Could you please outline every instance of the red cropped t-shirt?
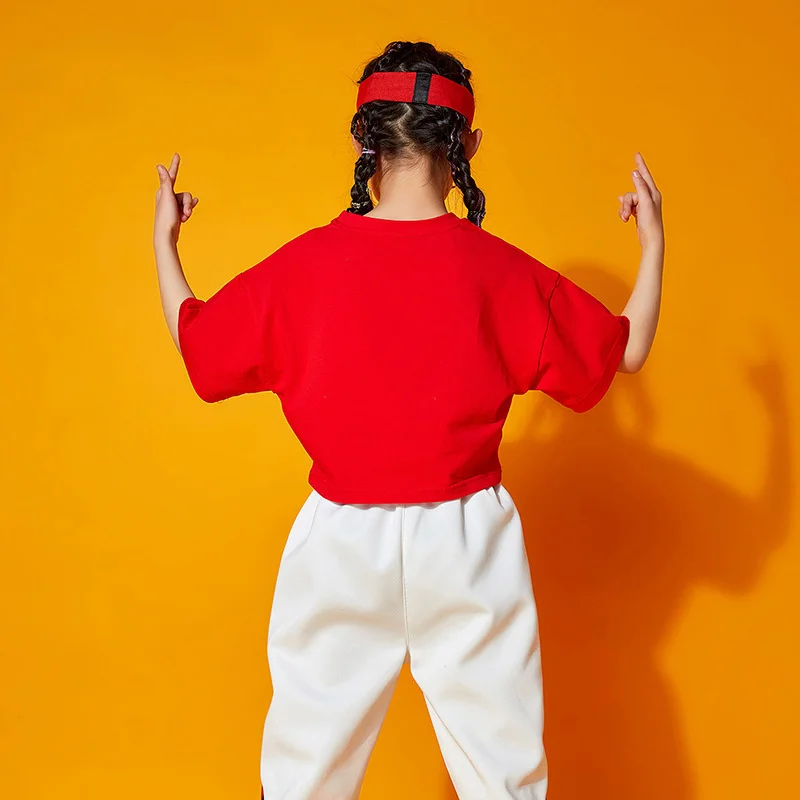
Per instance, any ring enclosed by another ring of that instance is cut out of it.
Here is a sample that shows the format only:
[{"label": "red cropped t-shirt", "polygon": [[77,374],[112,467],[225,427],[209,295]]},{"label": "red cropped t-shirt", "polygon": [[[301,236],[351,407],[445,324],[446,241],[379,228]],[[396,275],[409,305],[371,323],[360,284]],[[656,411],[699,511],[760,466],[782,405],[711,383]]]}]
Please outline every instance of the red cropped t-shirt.
[{"label": "red cropped t-shirt", "polygon": [[628,318],[615,315],[589,293],[518,248],[452,213],[422,220],[386,220],[343,212],[325,225],[306,231],[227,283],[207,300],[188,297],[179,309],[179,343],[190,381],[199,397],[210,403],[247,393],[273,391],[279,396],[286,419],[313,461],[308,483],[329,501],[352,504],[426,503],[453,499],[494,485],[502,479],[498,452],[502,430],[513,396],[537,389],[579,413],[593,407],[610,387],[630,334]]}]

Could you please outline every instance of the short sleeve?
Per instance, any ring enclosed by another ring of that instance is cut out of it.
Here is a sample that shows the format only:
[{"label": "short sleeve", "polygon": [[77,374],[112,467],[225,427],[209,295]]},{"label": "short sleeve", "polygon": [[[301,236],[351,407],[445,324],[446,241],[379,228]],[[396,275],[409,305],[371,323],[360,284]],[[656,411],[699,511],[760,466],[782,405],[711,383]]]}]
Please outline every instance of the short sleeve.
[{"label": "short sleeve", "polygon": [[178,335],[181,353],[193,388],[202,400],[211,403],[239,395],[270,390],[268,362],[267,333],[264,325],[259,323],[248,288],[241,273],[226,284],[207,300],[190,297],[185,299],[179,308],[178,323]]},{"label": "short sleeve", "polygon": [[542,391],[563,405],[577,412],[587,411],[599,402],[608,390],[617,372],[628,341],[630,326],[628,317],[614,315],[598,299],[560,274],[549,301],[549,315],[541,348],[538,371],[532,388]]}]

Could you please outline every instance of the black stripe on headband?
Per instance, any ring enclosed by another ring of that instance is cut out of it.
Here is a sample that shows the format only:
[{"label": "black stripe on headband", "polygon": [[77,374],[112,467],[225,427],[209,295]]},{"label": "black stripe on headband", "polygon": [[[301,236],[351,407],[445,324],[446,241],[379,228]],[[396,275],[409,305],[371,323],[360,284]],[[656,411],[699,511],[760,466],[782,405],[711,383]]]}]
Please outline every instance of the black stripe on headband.
[{"label": "black stripe on headband", "polygon": [[416,76],[412,100],[411,102],[427,103],[430,88],[432,73],[418,72]]}]

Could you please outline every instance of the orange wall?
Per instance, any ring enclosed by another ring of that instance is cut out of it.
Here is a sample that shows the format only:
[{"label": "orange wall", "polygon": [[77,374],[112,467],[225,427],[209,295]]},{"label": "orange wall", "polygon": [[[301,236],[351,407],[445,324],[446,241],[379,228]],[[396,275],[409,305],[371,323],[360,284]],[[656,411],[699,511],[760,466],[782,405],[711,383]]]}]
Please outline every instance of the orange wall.
[{"label": "orange wall", "polygon": [[[181,184],[202,198],[181,245],[188,277],[201,297],[312,225],[325,223],[346,206],[353,162],[348,130],[360,65],[393,38],[426,38],[462,54],[475,72],[479,124],[487,133],[473,169],[489,200],[485,226],[574,277],[619,311],[636,275],[636,233],[616,217],[616,195],[627,188],[634,150],[642,149],[664,194],[669,261],[662,323],[655,351],[643,375],[622,377],[602,407],[580,419],[535,396],[515,405],[503,450],[509,487],[524,515],[541,617],[554,800],[705,800],[800,797],[796,756],[800,661],[800,533],[797,480],[800,341],[798,322],[798,11],[791,1],[635,4],[625,2],[402,4],[396,19],[389,4],[138,3],[134,8],[99,2],[54,5],[32,0],[7,13],[0,33],[2,181],[0,209],[3,458],[3,533],[0,578],[4,654],[0,667],[0,796],[13,800],[256,799],[261,726],[270,693],[264,646],[272,588],[285,535],[307,492],[307,458],[293,439],[274,396],[251,396],[208,407],[194,396],[162,319],[150,242],[156,162],[182,152]],[[365,798],[453,799],[421,701],[406,675],[397,694],[366,779]]]}]

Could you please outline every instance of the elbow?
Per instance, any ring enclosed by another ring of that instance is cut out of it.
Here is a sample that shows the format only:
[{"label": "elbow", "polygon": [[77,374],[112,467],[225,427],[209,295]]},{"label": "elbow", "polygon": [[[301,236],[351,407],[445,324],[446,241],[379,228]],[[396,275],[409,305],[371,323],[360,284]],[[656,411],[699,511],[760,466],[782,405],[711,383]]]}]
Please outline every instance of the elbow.
[{"label": "elbow", "polygon": [[629,374],[634,374],[640,372],[644,366],[649,356],[649,349],[639,348],[632,348],[629,346],[625,351],[620,361],[618,368],[618,372]]},{"label": "elbow", "polygon": [[636,359],[623,357],[618,368],[618,372],[625,374],[635,374],[641,371],[645,363],[645,359]]},{"label": "elbow", "polygon": [[634,374],[641,371],[648,359],[653,345],[655,334],[655,328],[651,331],[642,331],[632,324],[620,363],[618,371],[629,374]]},{"label": "elbow", "polygon": [[619,365],[617,372],[621,372],[625,375],[635,375],[636,373],[641,371],[644,366],[646,359],[642,358],[638,359],[630,358],[623,358]]}]

